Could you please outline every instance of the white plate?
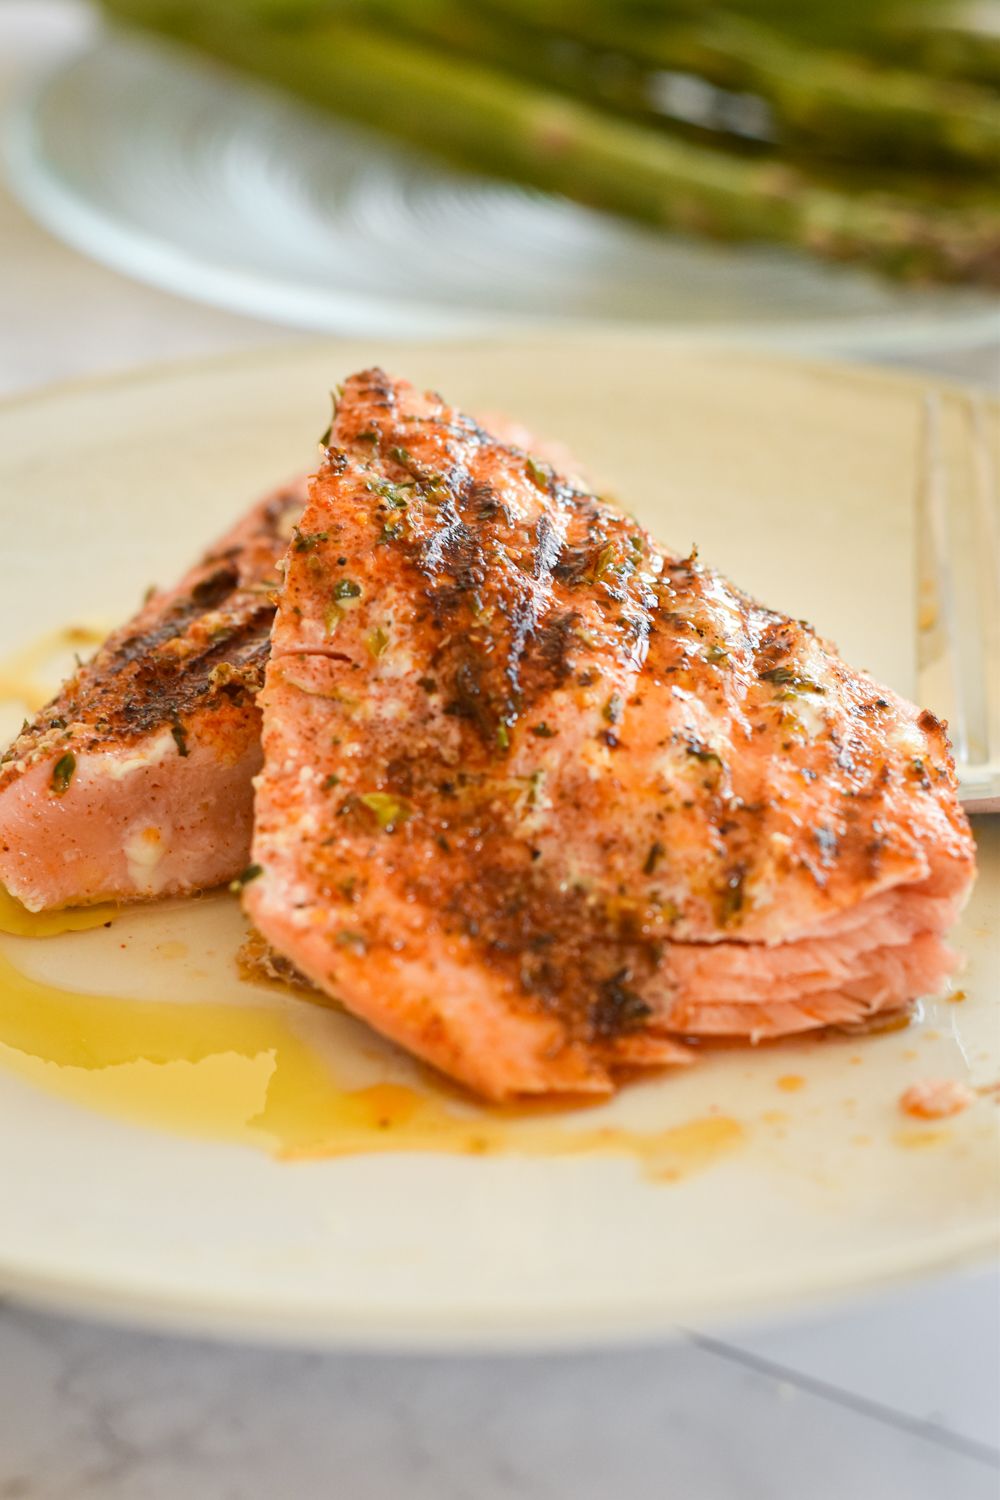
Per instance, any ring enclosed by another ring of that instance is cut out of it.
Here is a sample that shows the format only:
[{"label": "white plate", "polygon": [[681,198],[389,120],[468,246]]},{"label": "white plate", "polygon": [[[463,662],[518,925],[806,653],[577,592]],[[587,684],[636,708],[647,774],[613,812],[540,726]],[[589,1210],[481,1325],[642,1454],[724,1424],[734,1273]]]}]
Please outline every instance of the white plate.
[{"label": "white plate", "polygon": [[[899,1113],[897,1096],[915,1078],[938,1074],[990,1085],[998,1075],[1000,825],[981,826],[982,877],[957,939],[968,959],[964,1003],[935,1002],[906,1032],[709,1054],[687,1073],[627,1087],[613,1104],[550,1120],[500,1122],[472,1111],[470,1131],[491,1134],[496,1153],[483,1157],[417,1151],[286,1161],[271,1156],[287,1073],[282,1047],[312,1048],[329,1086],[398,1082],[435,1110],[459,1107],[349,1018],[237,980],[232,960],[241,920],[228,897],[130,912],[111,929],[1,945],[21,970],[74,989],[186,1002],[201,1019],[207,1004],[248,1008],[286,1041],[233,1057],[221,1042],[198,1062],[145,1061],[90,1071],[79,1064],[106,1046],[89,1001],[73,1002],[57,1040],[63,1066],[30,1056],[39,1010],[25,1010],[18,1044],[4,994],[0,1016],[0,1285],[27,1297],[162,1325],[346,1346],[521,1347],[654,1337],[682,1320],[760,1309],[959,1262],[989,1249],[998,1223],[996,1105],[984,1098],[954,1120],[922,1126]],[[913,503],[922,387],[897,377],[692,352],[642,339],[425,348],[339,345],[162,371],[58,390],[0,408],[0,507],[5,563],[0,642],[11,650],[72,619],[124,614],[148,581],[168,578],[257,492],[309,460],[327,416],[326,390],[349,370],[375,358],[476,408],[502,407],[568,443],[664,537],[685,546],[692,540],[751,589],[839,638],[848,654],[906,690],[914,675]],[[567,1154],[575,1131],[620,1130],[621,1152]],[[628,1148],[645,1133],[670,1131],[653,1174]],[[200,1112],[187,1135],[156,1124],[197,1101]]]},{"label": "white plate", "polygon": [[734,249],[649,231],[546,195],[451,170],[380,137],[326,116],[163,43],[109,32],[44,78],[8,123],[7,154],[11,184],[36,217],[72,245],[128,274],[189,297],[316,330],[411,337],[575,322],[658,326],[711,338],[746,336],[810,348],[883,349],[981,343],[1000,322],[997,296],[972,290],[903,288],[866,273],[768,247]]}]

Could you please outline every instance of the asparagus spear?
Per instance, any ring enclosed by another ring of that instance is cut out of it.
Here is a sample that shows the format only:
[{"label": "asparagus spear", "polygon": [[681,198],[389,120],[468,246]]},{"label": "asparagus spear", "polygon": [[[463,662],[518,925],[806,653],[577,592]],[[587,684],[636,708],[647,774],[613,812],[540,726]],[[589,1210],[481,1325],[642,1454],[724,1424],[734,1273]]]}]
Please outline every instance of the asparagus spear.
[{"label": "asparagus spear", "polygon": [[683,88],[677,91],[678,107],[672,106],[664,71],[617,50],[547,28],[538,28],[525,16],[503,14],[488,5],[456,0],[359,0],[368,20],[450,48],[590,102],[684,134],[732,136],[742,140],[767,138],[770,115],[763,101],[705,86],[698,94],[698,109],[685,108]]},{"label": "asparagus spear", "polygon": [[741,159],[649,130],[504,74],[346,20],[284,30],[243,21],[236,26],[225,4],[154,0],[104,0],[108,11],[158,28],[320,104],[473,167],[530,184],[655,225],[741,240],[763,239],[803,247],[839,259],[857,259],[904,277],[1000,283],[1000,218],[988,208],[946,215],[906,202],[842,194],[814,184],[787,167]]},{"label": "asparagus spear", "polygon": [[[546,83],[651,121],[672,113],[664,75],[687,72],[728,93],[707,105],[702,123],[714,130],[745,136],[766,133],[769,122],[785,153],[928,169],[947,168],[994,174],[1000,166],[1000,101],[986,89],[897,67],[875,67],[864,57],[803,46],[778,32],[720,8],[705,10],[691,0],[672,0],[655,20],[640,6],[633,12],[581,0],[255,0],[256,11],[274,21],[343,15],[345,10],[377,23],[387,23]],[[870,31],[872,46],[879,37],[885,50],[885,35]]]},{"label": "asparagus spear", "polygon": [[[1000,101],[985,88],[898,68],[874,67],[865,57],[804,46],[753,21],[719,9],[690,22],[623,17],[602,7],[568,4],[566,0],[494,0],[486,7],[519,23],[559,31],[645,67],[653,76],[657,70],[684,71],[725,89],[760,95],[772,110],[782,145],[806,146],[811,152],[927,168],[943,166],[994,173],[1000,170]],[[415,20],[425,7],[418,1],[397,7]]]},{"label": "asparagus spear", "polygon": [[[702,20],[720,12],[741,15],[808,46],[866,51],[874,35],[904,22],[907,26],[923,24],[930,18],[943,19],[965,8],[968,0],[811,0],[805,5],[802,0],[538,0],[538,13],[559,16],[563,24],[580,14],[608,16],[612,11],[625,28],[637,20],[657,21]],[[269,0],[278,6],[288,0]]]},{"label": "asparagus spear", "polygon": [[885,54],[899,57],[906,65],[943,78],[976,84],[991,91],[996,98],[1000,91],[1000,31],[988,31],[962,27],[956,21],[953,25],[946,22],[919,27],[898,23],[879,35],[877,45]]}]

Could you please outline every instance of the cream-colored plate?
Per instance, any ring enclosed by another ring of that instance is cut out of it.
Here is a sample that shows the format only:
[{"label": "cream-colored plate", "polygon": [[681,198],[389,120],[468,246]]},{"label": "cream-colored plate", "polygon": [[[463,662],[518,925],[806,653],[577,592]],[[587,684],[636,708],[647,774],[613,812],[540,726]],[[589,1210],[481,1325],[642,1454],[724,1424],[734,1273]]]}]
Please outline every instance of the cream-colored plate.
[{"label": "cream-colored plate", "polygon": [[[0,1285],[32,1298],[147,1322],[329,1344],[517,1347],[652,1336],[680,1321],[760,1308],[958,1262],[993,1245],[998,1221],[996,1106],[986,1095],[955,1119],[923,1126],[898,1111],[899,1092],[914,1079],[941,1074],[988,1088],[998,1077],[1000,826],[981,826],[981,881],[957,938],[967,957],[963,1002],[937,1000],[905,1032],[709,1054],[685,1074],[627,1087],[613,1104],[556,1119],[500,1122],[467,1112],[468,1131],[489,1139],[486,1156],[415,1150],[277,1161],[277,1101],[286,1076],[281,1046],[229,1057],[223,1042],[196,1061],[113,1062],[95,1072],[94,1007],[84,999],[66,1012],[61,1064],[39,1055],[31,1005],[0,1037]],[[838,639],[847,656],[908,691],[915,677],[914,509],[923,390],[900,377],[696,352],[649,339],[416,347],[344,344],[148,373],[50,392],[0,409],[0,511],[4,556],[0,649],[12,653],[71,620],[124,615],[148,582],[168,579],[260,490],[310,461],[328,413],[327,390],[353,368],[377,360],[475,409],[500,408],[569,443],[597,478],[668,540],[719,564],[754,592]],[[354,1022],[301,1000],[241,984],[232,965],[241,919],[229,899],[132,911],[110,928],[38,940],[4,938],[2,952],[24,973],[79,991],[248,1008],[291,1036],[341,1088],[393,1082],[447,1110],[431,1084]],[[571,1152],[574,1130],[611,1149]]]}]

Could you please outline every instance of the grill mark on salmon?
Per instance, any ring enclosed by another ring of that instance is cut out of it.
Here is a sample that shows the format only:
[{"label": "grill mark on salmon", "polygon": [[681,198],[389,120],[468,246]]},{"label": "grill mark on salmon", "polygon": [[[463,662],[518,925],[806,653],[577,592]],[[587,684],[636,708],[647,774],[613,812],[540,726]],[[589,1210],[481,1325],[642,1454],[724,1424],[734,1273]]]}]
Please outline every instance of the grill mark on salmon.
[{"label": "grill mark on salmon", "polygon": [[310,981],[409,1049],[486,1095],[610,1089],[620,1069],[691,1060],[684,1038],[725,1035],[756,1039],[887,1015],[940,986],[954,959],[942,939],[971,885],[974,853],[943,725],[843,663],[809,626],[761,606],[696,559],[670,553],[613,506],[500,440],[438,398],[371,370],[348,381],[301,526],[310,549],[290,553],[262,696],[265,764],[258,785],[253,859],[264,868],[243,898],[262,936]]}]

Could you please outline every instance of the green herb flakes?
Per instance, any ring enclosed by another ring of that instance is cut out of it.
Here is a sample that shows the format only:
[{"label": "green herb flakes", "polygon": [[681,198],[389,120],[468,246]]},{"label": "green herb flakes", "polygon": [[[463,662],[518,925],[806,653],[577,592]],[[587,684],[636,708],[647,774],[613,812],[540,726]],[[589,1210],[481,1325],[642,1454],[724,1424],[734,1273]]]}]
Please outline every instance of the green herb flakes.
[{"label": "green herb flakes", "polygon": [[319,531],[311,533],[303,533],[296,528],[293,534],[292,545],[293,552],[304,553],[313,551],[320,543],[329,540],[329,531]]},{"label": "green herb flakes", "polygon": [[726,875],[719,899],[719,913],[721,924],[725,926],[736,925],[740,919],[744,903],[744,887],[746,872],[742,866],[737,866]]},{"label": "green herb flakes", "polygon": [[529,456],[526,460],[525,465],[526,473],[536,487],[548,494],[550,488],[552,473],[538,463],[535,459]]},{"label": "green herb flakes", "polygon": [[595,583],[609,570],[617,555],[617,549],[614,542],[608,542],[599,552],[595,563],[593,576]]},{"label": "green herb flakes", "polygon": [[336,934],[335,941],[338,946],[352,948],[359,953],[364,954],[367,950],[367,942],[365,937],[361,932],[343,929]]},{"label": "green herb flakes", "polygon": [[389,644],[390,636],[382,626],[378,626],[366,637],[366,646],[369,653],[373,658],[378,659],[383,655]]},{"label": "green herb flakes", "polygon": [[371,489],[383,499],[387,508],[395,510],[402,510],[407,508],[409,501],[403,490],[407,488],[412,488],[412,485],[398,485],[385,480],[372,480],[370,484]]},{"label": "green herb flakes", "polygon": [[336,600],[355,599],[361,596],[363,590],[359,584],[349,579],[340,579],[333,588],[332,597]]},{"label": "green herb flakes", "polygon": [[51,789],[56,795],[63,795],[68,789],[76,768],[76,757],[72,751],[68,751],[57,760],[53,768],[51,779]]},{"label": "green herb flakes", "polygon": [[802,693],[825,694],[826,690],[822,685],[807,677],[800,675],[791,667],[782,665],[767,670],[759,674],[761,680],[783,686],[785,691],[778,695],[778,701],[786,701]]},{"label": "green herb flakes", "polygon": [[718,753],[698,740],[692,739],[686,745],[686,753],[693,758],[704,764],[714,763],[721,767],[723,764],[722,759]]},{"label": "green herb flakes", "polygon": [[401,800],[389,793],[379,792],[361,794],[358,799],[375,817],[380,828],[384,831],[390,833],[410,815],[409,810]]}]

